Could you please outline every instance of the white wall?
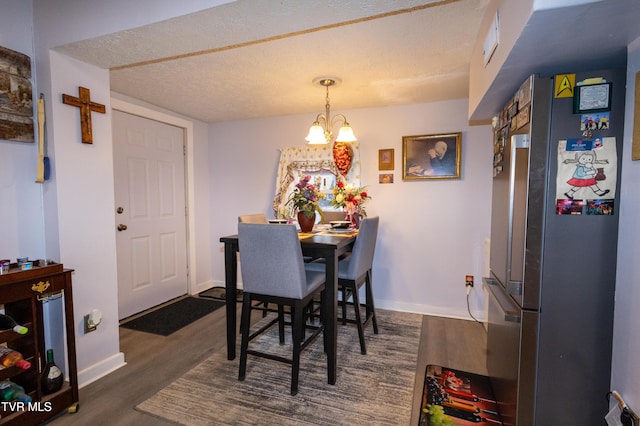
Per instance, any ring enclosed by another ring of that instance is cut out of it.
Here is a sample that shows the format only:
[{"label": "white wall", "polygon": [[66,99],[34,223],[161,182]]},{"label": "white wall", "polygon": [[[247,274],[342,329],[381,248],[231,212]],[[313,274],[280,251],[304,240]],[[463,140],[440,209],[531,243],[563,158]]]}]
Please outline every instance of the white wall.
[{"label": "white wall", "polygon": [[[490,0],[490,1],[480,26],[478,37],[470,58],[469,103],[469,116],[472,116],[503,66],[532,12],[534,0]],[[484,65],[484,43],[497,10],[499,15],[498,38],[498,45],[488,64]]]},{"label": "white wall", "polygon": [[640,369],[638,365],[638,355],[640,351],[640,321],[637,314],[640,303],[640,271],[638,243],[640,239],[640,223],[637,218],[640,207],[640,196],[638,190],[638,182],[640,182],[640,161],[631,161],[631,149],[634,121],[634,113],[640,115],[640,111],[634,110],[636,73],[640,71],[640,39],[636,39],[628,48],[628,63],[624,146],[621,158],[622,174],[618,250],[619,256],[617,270],[612,372],[612,388],[620,392],[628,405],[638,413],[640,409]]},{"label": "white wall", "polygon": [[[52,102],[50,121],[50,149],[54,152],[53,179],[45,184],[55,186],[57,193],[57,202],[60,263],[75,270],[73,277],[73,291],[79,382],[84,383],[122,365],[124,356],[119,352],[116,255],[115,247],[114,194],[110,101],[108,72],[58,54],[50,52],[51,80],[52,84],[49,99],[60,100],[63,93],[77,96],[78,86],[90,88],[92,100],[106,105],[106,114],[93,113],[92,120],[93,144],[82,144],[78,109],[58,102]],[[84,335],[83,316],[91,312],[94,307],[103,312],[103,319],[95,332]]]},{"label": "white wall", "polygon": [[[32,259],[44,258],[44,236],[42,210],[42,185],[35,183],[38,152],[36,143],[25,143],[0,140],[0,224],[0,258],[15,261],[17,257],[28,256]],[[0,46],[25,54],[32,59],[32,83],[34,99],[38,96],[38,89],[35,80],[36,73],[32,39],[32,6],[30,1],[20,2],[8,0],[0,0]],[[34,132],[37,136],[37,125]]]},{"label": "white wall", "polygon": [[[469,126],[466,114],[468,107],[467,100],[405,106],[339,111],[347,116],[360,142],[361,180],[373,197],[367,207],[368,214],[382,217],[373,273],[376,302],[378,306],[468,319],[464,281],[465,274],[475,275],[477,285],[471,295],[471,307],[477,317],[482,315],[483,299],[480,283],[484,267],[484,241],[490,234],[490,218],[492,135],[490,126]],[[215,124],[210,125],[212,241],[220,246],[219,237],[237,232],[237,215],[248,213],[263,212],[272,217],[271,203],[275,192],[275,179],[280,147],[305,146],[304,138],[315,115],[297,115],[277,118]],[[463,131],[462,179],[435,181],[402,181],[402,136],[454,132]],[[378,184],[378,169],[378,149],[395,149],[394,184]],[[215,250],[213,262],[213,275],[217,285],[224,283],[224,260],[222,250]]]},{"label": "white wall", "polygon": [[32,0],[37,14],[41,18],[48,20],[56,27],[55,31],[47,31],[48,35],[47,44],[49,48],[72,42],[133,28],[169,19],[174,17],[196,12],[236,0],[191,0],[187,1],[163,0],[111,0],[107,2],[100,0]]}]

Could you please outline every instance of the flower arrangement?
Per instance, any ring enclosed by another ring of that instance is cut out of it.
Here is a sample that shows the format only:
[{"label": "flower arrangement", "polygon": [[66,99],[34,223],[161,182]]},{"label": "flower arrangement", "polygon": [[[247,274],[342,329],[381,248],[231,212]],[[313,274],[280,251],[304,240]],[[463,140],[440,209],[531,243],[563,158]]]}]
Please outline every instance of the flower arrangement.
[{"label": "flower arrangement", "polygon": [[333,198],[330,203],[332,206],[344,209],[348,217],[352,217],[355,213],[366,217],[366,212],[363,205],[366,201],[371,200],[371,198],[366,191],[366,187],[356,187],[351,183],[346,184],[342,181],[338,181],[333,189]]},{"label": "flower arrangement", "polygon": [[310,182],[311,176],[305,174],[295,186],[296,187],[287,201],[286,205],[291,205],[292,210],[302,212],[307,218],[311,218],[317,211],[322,218],[323,213],[318,203],[319,200],[325,197],[325,195],[319,192],[316,186]]}]

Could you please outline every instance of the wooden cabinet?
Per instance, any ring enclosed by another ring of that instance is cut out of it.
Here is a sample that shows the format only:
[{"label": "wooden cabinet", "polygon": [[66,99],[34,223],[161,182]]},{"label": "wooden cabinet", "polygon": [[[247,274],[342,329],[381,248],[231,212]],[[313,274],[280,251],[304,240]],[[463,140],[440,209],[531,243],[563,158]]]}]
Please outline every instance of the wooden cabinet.
[{"label": "wooden cabinet", "polygon": [[[46,264],[36,261],[31,270],[21,270],[17,265],[12,264],[9,272],[0,275],[0,305],[4,306],[5,313],[30,330],[27,334],[21,335],[11,331],[0,331],[0,343],[20,352],[26,360],[31,361],[31,367],[27,370],[12,367],[0,369],[0,380],[8,379],[22,386],[33,401],[29,404],[0,402],[0,425],[36,425],[65,410],[75,413],[79,399],[78,392],[74,330],[71,270],[63,268],[63,264]],[[40,375],[46,363],[45,330],[46,326],[43,314],[43,305],[50,298],[62,297],[64,309],[64,328],[66,336],[66,366],[63,354],[56,354],[56,363],[65,373],[66,379],[59,391],[47,395],[43,393],[40,381]]]}]

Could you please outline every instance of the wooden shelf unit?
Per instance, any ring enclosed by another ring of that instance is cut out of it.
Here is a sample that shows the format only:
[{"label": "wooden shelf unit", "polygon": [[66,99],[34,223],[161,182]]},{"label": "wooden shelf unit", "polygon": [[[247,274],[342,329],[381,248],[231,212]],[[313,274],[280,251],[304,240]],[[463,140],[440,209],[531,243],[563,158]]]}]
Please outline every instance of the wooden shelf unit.
[{"label": "wooden shelf unit", "polygon": [[[31,362],[31,367],[27,371],[14,367],[0,369],[0,380],[8,379],[22,386],[33,401],[30,405],[11,404],[0,402],[0,425],[37,425],[65,410],[71,413],[77,410],[79,398],[77,376],[72,289],[72,269],[64,269],[62,264],[51,263],[47,264],[37,260],[31,270],[21,270],[18,265],[12,264],[8,273],[0,275],[0,304],[4,306],[4,312],[29,330],[28,334],[20,335],[10,330],[0,331],[0,343],[20,352],[26,360]],[[64,300],[64,328],[66,332],[66,351],[67,365],[62,364],[63,356],[58,354],[58,366],[65,372],[67,377],[61,389],[51,394],[44,395],[40,381],[41,372],[46,363],[45,328],[43,313],[43,300],[60,294]]]}]

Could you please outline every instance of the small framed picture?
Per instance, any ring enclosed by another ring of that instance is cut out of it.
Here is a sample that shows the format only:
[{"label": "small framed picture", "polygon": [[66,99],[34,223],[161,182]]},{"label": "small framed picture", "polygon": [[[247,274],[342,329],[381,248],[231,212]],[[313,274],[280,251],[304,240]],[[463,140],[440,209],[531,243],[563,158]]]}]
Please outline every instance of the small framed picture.
[{"label": "small framed picture", "polygon": [[577,86],[574,95],[573,113],[576,114],[592,112],[598,112],[609,111],[611,108],[611,94],[612,82],[605,83]]},{"label": "small framed picture", "polygon": [[379,170],[394,170],[394,149],[379,149]]},{"label": "small framed picture", "polygon": [[382,184],[387,184],[394,183],[394,174],[392,173],[388,173],[390,174],[379,174],[379,183]]},{"label": "small framed picture", "polygon": [[403,136],[403,180],[455,179],[460,179],[462,146],[462,132],[455,133],[411,136]]}]

